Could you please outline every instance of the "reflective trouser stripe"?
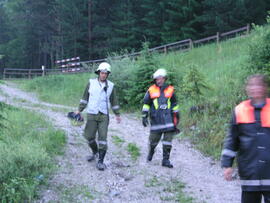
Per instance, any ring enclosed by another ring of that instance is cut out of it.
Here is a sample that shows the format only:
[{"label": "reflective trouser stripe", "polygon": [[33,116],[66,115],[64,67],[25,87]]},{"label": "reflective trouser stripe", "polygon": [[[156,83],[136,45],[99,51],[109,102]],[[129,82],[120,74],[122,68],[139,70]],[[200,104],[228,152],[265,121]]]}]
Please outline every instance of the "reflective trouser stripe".
[{"label": "reflective trouser stripe", "polygon": [[174,124],[172,123],[167,123],[169,124],[156,125],[152,125],[150,129],[153,130],[158,130],[168,128],[174,127]]},{"label": "reflective trouser stripe", "polygon": [[88,101],[82,99],[81,98],[80,103],[85,104],[89,103],[88,102]]},{"label": "reflective trouser stripe", "polygon": [[172,142],[164,141],[162,141],[162,142],[163,145],[167,145],[172,146]]},{"label": "reflective trouser stripe", "polygon": [[105,141],[98,141],[98,143],[103,145],[107,145],[107,142]]},{"label": "reflective trouser stripe", "polygon": [[261,180],[239,180],[241,181],[241,185],[248,186],[259,186],[261,185],[266,186],[270,186],[270,179],[265,179]]},{"label": "reflective trouser stripe", "polygon": [[235,157],[237,153],[236,151],[233,151],[229,149],[223,149],[222,151],[222,155],[225,155],[231,157]]}]

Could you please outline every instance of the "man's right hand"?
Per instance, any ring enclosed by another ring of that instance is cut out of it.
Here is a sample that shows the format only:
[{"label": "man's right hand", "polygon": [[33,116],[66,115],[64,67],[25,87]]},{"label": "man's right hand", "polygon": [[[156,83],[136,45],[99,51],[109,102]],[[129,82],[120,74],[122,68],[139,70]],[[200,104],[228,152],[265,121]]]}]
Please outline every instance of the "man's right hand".
[{"label": "man's right hand", "polygon": [[224,176],[225,180],[229,181],[233,180],[232,179],[233,168],[231,167],[227,168],[225,168],[223,174],[224,172]]},{"label": "man's right hand", "polygon": [[143,117],[142,119],[142,123],[144,127],[147,127],[149,123],[148,120],[148,118],[147,117]]}]

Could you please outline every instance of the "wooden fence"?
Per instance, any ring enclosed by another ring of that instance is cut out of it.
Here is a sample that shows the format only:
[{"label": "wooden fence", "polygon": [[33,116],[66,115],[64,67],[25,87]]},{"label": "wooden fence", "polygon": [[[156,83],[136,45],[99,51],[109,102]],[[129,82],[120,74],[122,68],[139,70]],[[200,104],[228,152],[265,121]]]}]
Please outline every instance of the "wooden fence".
[{"label": "wooden fence", "polygon": [[[89,72],[93,71],[93,67],[94,65],[102,62],[107,61],[107,58],[85,61],[80,61],[80,57],[75,57],[70,59],[66,59],[55,61],[59,68],[53,69],[19,69],[5,68],[3,75],[4,79],[13,78],[29,78],[29,79],[34,77],[55,74],[69,74],[78,73]],[[250,25],[248,24],[247,26],[227,32],[221,33],[217,32],[216,35],[197,40],[187,39],[167,44],[149,49],[150,52],[161,53],[167,53],[171,51],[188,51],[195,47],[209,43],[213,43],[214,42],[219,43],[220,41],[232,38],[239,36],[244,36],[250,34]],[[130,54],[118,56],[111,57],[111,59],[116,60],[128,57],[134,58],[139,56],[142,52],[135,52]],[[72,64],[68,62],[73,61]]]},{"label": "wooden fence", "polygon": [[3,74],[3,79],[15,79],[26,78],[31,79],[35,77],[42,76],[60,74],[74,74],[81,73],[90,72],[90,70],[85,68],[79,67],[81,68],[69,68],[61,69],[63,68],[51,69],[43,69],[45,70],[39,69],[19,69],[5,68]]},{"label": "wooden fence", "polygon": [[[187,39],[167,44],[149,49],[150,52],[167,53],[170,51],[188,51],[195,47],[209,43],[215,42],[218,43],[223,40],[234,38],[238,36],[245,36],[249,34],[250,32],[250,25],[248,24],[247,26],[243,27],[227,32],[221,33],[217,32],[216,35],[197,40]],[[120,56],[116,56],[110,58],[116,60],[127,57],[131,57],[131,58],[139,56],[142,52],[136,52],[129,54]],[[85,61],[81,61],[81,63],[89,64],[91,66],[94,64],[107,61],[107,57],[102,59],[93,60]]]}]

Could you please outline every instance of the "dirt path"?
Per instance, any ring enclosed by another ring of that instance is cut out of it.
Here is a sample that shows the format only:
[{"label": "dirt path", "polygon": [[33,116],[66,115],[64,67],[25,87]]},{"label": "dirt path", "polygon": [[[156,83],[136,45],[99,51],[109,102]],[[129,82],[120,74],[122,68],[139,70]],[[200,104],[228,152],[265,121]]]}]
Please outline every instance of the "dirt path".
[{"label": "dirt path", "polygon": [[[75,108],[41,102],[32,94],[23,91],[16,88],[12,83],[7,84],[0,84],[0,100],[12,105],[33,110],[42,114],[52,121],[55,127],[65,131],[67,138],[67,143],[64,156],[57,158],[58,164],[58,170],[52,177],[49,182],[49,186],[41,190],[41,199],[37,202],[91,202],[124,202],[175,202],[178,198],[176,195],[179,190],[179,181],[183,182],[186,186],[184,190],[187,195],[193,197],[197,202],[218,203],[240,203],[240,188],[239,181],[227,182],[223,180],[222,173],[219,164],[210,159],[205,157],[200,153],[192,148],[188,142],[175,139],[173,145],[171,160],[174,165],[173,169],[161,167],[162,152],[161,145],[158,146],[157,151],[151,163],[146,163],[147,147],[149,129],[142,127],[141,122],[132,115],[126,114],[122,115],[122,122],[117,124],[112,114],[109,128],[108,143],[109,148],[105,160],[108,169],[103,172],[96,170],[95,163],[88,163],[85,158],[89,153],[88,147],[82,135],[83,128],[71,126],[64,112],[75,110]],[[127,151],[127,144],[134,143],[139,147],[141,155],[136,161],[132,160]],[[118,141],[113,138],[120,138]]]}]

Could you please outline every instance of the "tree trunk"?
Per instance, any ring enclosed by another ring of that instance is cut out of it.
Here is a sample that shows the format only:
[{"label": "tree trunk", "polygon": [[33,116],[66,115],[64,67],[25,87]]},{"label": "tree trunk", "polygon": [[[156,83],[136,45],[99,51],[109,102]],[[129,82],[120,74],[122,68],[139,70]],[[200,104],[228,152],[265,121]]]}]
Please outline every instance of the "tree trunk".
[{"label": "tree trunk", "polygon": [[91,12],[92,4],[92,0],[88,0],[88,47],[89,59],[91,59],[92,53],[92,17]]}]

